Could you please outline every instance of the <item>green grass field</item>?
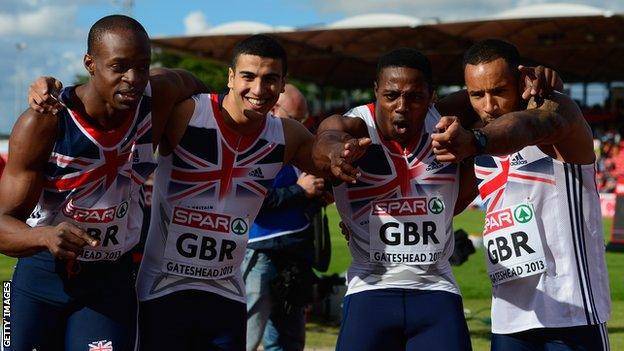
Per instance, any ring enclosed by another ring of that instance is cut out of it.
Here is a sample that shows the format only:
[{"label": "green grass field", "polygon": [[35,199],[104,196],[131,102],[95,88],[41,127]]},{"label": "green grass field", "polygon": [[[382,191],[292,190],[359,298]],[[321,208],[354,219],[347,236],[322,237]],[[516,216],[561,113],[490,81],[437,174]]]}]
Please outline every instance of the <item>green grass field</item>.
[{"label": "green grass field", "polygon": [[[490,330],[489,320],[490,300],[490,286],[485,267],[483,252],[481,248],[473,255],[462,266],[454,268],[454,272],[462,291],[474,351],[482,351],[489,350]],[[616,253],[608,252],[606,257],[609,271],[611,292],[613,301],[612,316],[609,325],[609,333],[612,350],[624,350],[624,253]],[[337,273],[342,274],[350,264],[350,255],[345,241],[342,237],[338,228],[339,218],[334,207],[332,206],[327,209],[332,233],[332,259],[327,274]],[[338,325],[316,322],[310,322],[307,326],[307,334],[306,349],[333,349],[338,332]],[[461,228],[472,234],[481,233],[484,214],[480,211],[468,210],[455,218],[454,225],[456,229]],[[9,280],[15,263],[15,259],[0,255],[0,279]],[[604,219],[605,241],[611,232],[611,219]]]}]

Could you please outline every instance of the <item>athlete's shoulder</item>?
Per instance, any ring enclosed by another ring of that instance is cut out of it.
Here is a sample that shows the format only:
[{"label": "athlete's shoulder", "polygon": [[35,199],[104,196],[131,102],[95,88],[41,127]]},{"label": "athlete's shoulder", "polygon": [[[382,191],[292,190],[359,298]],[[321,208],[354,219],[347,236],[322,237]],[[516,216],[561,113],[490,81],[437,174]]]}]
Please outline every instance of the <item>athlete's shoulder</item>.
[{"label": "athlete's shoulder", "polygon": [[467,91],[464,89],[452,93],[442,98],[435,102],[435,107],[441,116],[457,116],[464,127],[470,127],[475,123],[479,121],[479,117],[472,107]]},{"label": "athlete's shoulder", "polygon": [[370,103],[368,104],[360,105],[352,108],[350,109],[346,112],[344,114],[345,117],[350,117],[367,118],[371,117],[374,113],[375,108],[375,104],[374,103]]},{"label": "athlete's shoulder", "polygon": [[279,118],[271,114],[267,114],[267,123],[270,124],[282,125],[283,129],[286,134],[292,134],[297,135],[306,134],[310,134],[303,124],[295,120],[287,118]]},{"label": "athlete's shoulder", "polygon": [[[29,108],[19,117],[12,131],[9,142],[9,162],[15,161],[27,165],[32,165],[39,164],[46,161],[50,154],[56,141],[58,130],[58,122],[60,117],[56,115],[39,113]],[[60,110],[59,115],[65,112]]]},{"label": "athlete's shoulder", "polygon": [[59,111],[57,115],[36,112],[36,111],[28,107],[20,116],[16,122],[12,132],[12,137],[22,137],[37,140],[43,142],[50,139],[55,139],[58,129],[59,121],[66,112],[65,110]]}]

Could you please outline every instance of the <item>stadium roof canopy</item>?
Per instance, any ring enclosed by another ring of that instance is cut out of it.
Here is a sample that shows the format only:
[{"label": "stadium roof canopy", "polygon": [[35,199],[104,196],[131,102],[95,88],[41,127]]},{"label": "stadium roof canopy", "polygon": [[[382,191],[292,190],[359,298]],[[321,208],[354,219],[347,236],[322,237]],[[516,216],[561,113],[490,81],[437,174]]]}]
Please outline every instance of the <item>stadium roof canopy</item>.
[{"label": "stadium roof canopy", "polygon": [[462,84],[461,58],[464,51],[475,41],[492,37],[503,38],[517,45],[528,64],[543,63],[558,70],[566,82],[591,82],[624,80],[624,14],[618,14],[587,6],[567,4],[542,4],[506,11],[493,16],[469,21],[439,23],[432,19],[421,19],[403,15],[389,14],[376,14],[356,16],[322,26],[296,29],[253,23],[243,26],[232,23],[213,28],[204,34],[180,37],[157,38],[152,40],[156,46],[228,62],[231,51],[235,44],[250,34],[265,33],[277,38],[285,47],[289,56],[289,76],[319,84],[347,88],[370,87],[374,76],[376,61],[380,54],[397,47],[414,47],[426,54],[433,64],[434,77],[437,84]]}]

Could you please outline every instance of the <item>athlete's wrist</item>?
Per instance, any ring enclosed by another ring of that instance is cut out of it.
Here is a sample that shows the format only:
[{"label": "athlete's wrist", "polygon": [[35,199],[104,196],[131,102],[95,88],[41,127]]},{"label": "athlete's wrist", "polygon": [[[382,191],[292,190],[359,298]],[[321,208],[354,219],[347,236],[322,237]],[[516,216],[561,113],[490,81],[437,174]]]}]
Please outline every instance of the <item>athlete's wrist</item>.
[{"label": "athlete's wrist", "polygon": [[52,226],[43,226],[41,227],[35,227],[27,229],[28,234],[32,239],[31,241],[33,245],[33,249],[40,250],[45,250],[50,248],[52,235],[50,231],[55,228]]},{"label": "athlete's wrist", "polygon": [[478,127],[474,129],[470,129],[473,137],[472,140],[472,146],[474,149],[470,156],[474,157],[475,156],[483,154],[488,145],[488,138],[484,131]]}]

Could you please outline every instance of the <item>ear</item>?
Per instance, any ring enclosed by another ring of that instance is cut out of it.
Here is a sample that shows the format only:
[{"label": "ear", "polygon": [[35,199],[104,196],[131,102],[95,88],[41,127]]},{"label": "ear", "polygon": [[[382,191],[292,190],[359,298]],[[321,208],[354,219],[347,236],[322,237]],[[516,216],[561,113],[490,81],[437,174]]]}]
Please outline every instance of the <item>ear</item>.
[{"label": "ear", "polygon": [[90,55],[89,54],[85,54],[83,59],[83,63],[90,76],[93,76],[95,71],[95,62],[94,58]]},{"label": "ear", "polygon": [[229,67],[228,70],[228,82],[227,86],[230,90],[231,89],[233,88],[233,84],[235,75],[234,69],[233,71],[232,67]]},{"label": "ear", "polygon": [[285,77],[282,77],[281,81],[282,87],[280,93],[284,93],[285,91],[285,87],[287,82]]},{"label": "ear", "polygon": [[378,87],[378,86],[376,79],[373,83],[374,90],[375,94],[376,94]]}]

